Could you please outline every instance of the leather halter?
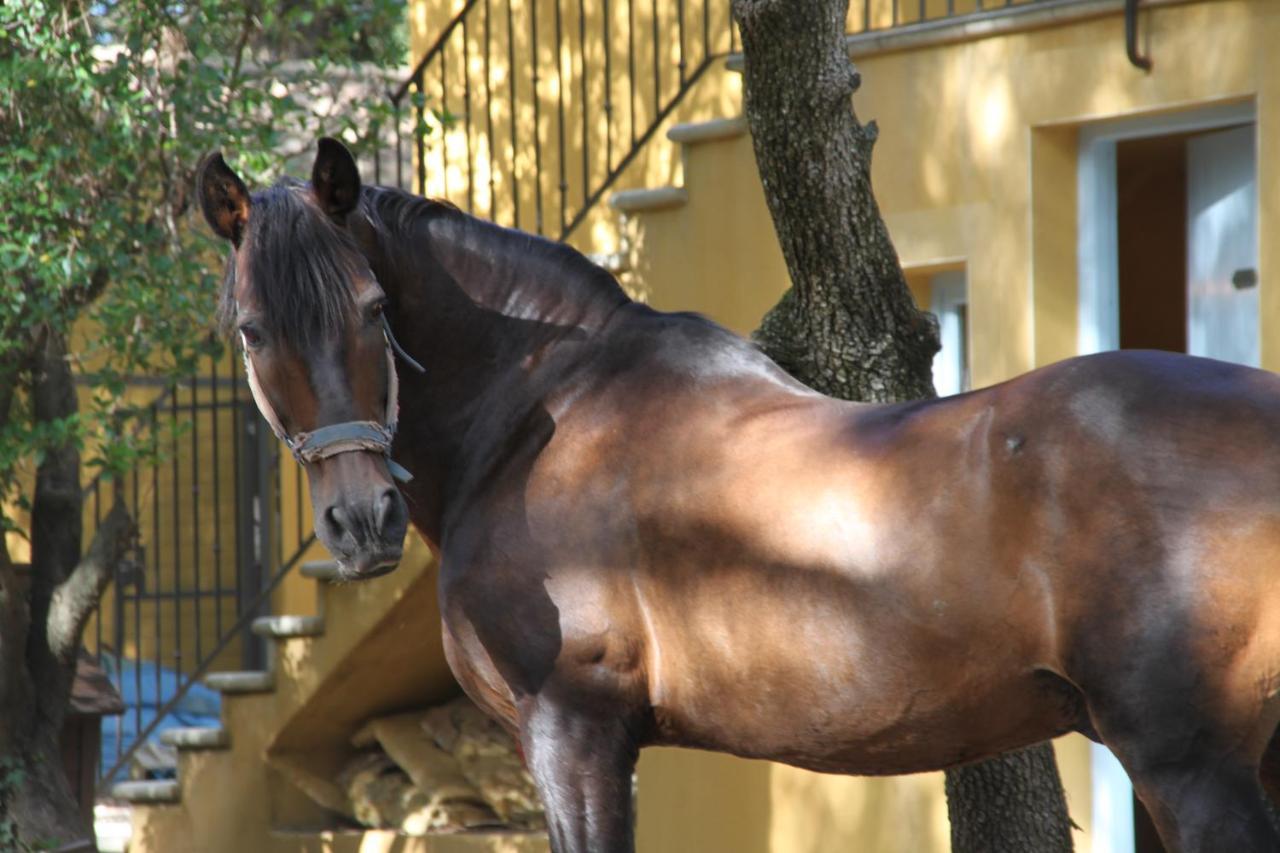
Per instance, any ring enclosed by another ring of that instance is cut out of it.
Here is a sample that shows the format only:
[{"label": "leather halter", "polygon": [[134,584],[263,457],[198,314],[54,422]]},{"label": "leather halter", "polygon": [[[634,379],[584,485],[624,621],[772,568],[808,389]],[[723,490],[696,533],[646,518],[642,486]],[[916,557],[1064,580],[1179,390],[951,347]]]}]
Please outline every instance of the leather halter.
[{"label": "leather halter", "polygon": [[242,349],[246,374],[252,395],[262,415],[274,433],[290,450],[295,459],[303,466],[344,452],[367,451],[383,454],[394,478],[402,482],[409,482],[413,476],[390,457],[392,442],[396,431],[398,411],[398,379],[395,360],[397,355],[408,365],[420,373],[426,370],[398,344],[384,315],[382,319],[388,374],[387,404],[384,424],[373,421],[351,421],[323,426],[309,432],[300,432],[290,437],[286,432],[257,379],[248,347],[242,338]]}]

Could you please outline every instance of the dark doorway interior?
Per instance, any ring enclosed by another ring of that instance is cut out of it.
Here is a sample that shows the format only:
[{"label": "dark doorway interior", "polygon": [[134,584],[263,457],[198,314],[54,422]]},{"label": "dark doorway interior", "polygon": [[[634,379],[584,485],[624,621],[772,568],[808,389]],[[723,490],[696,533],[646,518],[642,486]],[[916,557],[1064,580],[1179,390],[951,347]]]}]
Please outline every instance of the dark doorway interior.
[{"label": "dark doorway interior", "polygon": [[1186,134],[1173,135],[1121,141],[1116,146],[1117,238],[1119,293],[1120,347],[1126,349],[1139,348],[1186,352],[1186,307],[1187,219]]}]

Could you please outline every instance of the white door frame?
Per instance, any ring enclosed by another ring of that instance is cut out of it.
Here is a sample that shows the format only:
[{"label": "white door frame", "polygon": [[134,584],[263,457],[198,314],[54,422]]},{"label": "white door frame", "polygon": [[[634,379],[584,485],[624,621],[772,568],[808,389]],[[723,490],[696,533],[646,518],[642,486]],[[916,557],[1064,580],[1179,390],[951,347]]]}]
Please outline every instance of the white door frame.
[{"label": "white door frame", "polygon": [[1256,104],[1251,100],[1216,105],[1175,113],[1136,116],[1082,126],[1078,138],[1078,304],[1077,345],[1079,355],[1119,348],[1119,317],[1116,171],[1116,143],[1124,140],[1219,128],[1256,121]]},{"label": "white door frame", "polygon": [[[1082,126],[1078,138],[1078,354],[1086,354],[1119,348],[1119,306],[1116,167],[1116,143],[1125,140],[1225,127],[1257,121],[1256,105],[1252,100],[1211,106],[1175,113],[1137,116]],[[1092,808],[1092,853],[1132,853],[1134,846],[1132,790],[1127,774],[1108,748],[1095,743],[1091,746]]]}]

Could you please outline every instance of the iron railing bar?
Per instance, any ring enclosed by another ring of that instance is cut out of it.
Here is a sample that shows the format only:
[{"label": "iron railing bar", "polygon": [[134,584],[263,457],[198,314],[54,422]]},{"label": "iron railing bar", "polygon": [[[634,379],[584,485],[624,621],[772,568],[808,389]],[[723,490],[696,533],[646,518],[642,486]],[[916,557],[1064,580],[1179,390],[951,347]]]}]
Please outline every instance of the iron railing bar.
[{"label": "iron railing bar", "polygon": [[[654,116],[658,113],[661,102],[660,75],[660,45],[659,36],[660,32],[659,19],[659,0],[652,0],[651,9],[652,15],[651,22],[652,26],[653,48],[652,60],[653,64],[654,107]],[[655,122],[651,118],[650,125]],[[639,144],[643,144],[642,140]]]},{"label": "iron railing bar", "polygon": [[[138,489],[138,467],[135,463],[131,472],[131,477],[133,488],[133,500],[129,504],[133,511],[133,523],[137,524],[142,515],[140,497],[140,489]],[[138,652],[135,657],[142,661],[142,603],[140,598],[134,622],[134,631],[137,635]],[[142,592],[142,565],[140,559],[136,567],[137,575],[134,575],[133,584],[134,593]],[[115,587],[119,593],[120,585],[119,578],[116,578]],[[160,646],[156,646],[158,654]],[[158,691],[155,695],[160,695]],[[141,703],[141,694],[139,698]]]},{"label": "iron railing bar", "polygon": [[632,150],[636,147],[637,140],[636,127],[636,78],[634,32],[634,8],[636,0],[627,0],[628,8],[628,68],[630,119],[629,127]]},{"label": "iron railing bar", "polygon": [[496,222],[496,203],[495,158],[493,136],[491,57],[491,0],[485,0],[484,8],[485,26],[484,59],[486,127],[486,143],[489,195],[489,219]]},{"label": "iron railing bar", "polygon": [[[405,183],[403,177],[403,133],[401,107],[399,102],[393,102],[393,116],[396,146],[396,188],[405,189]],[[415,137],[419,135],[415,129]]]},{"label": "iron railing bar", "polygon": [[422,131],[426,128],[425,117],[425,80],[423,75],[420,71],[415,81],[421,102],[414,105],[415,113],[414,135],[416,140],[416,182],[418,186],[418,194],[425,196],[426,178],[426,155],[424,134]]},{"label": "iron railing bar", "polygon": [[[605,115],[606,152],[605,165],[607,174],[612,168],[613,115],[614,107],[612,98],[613,92],[612,59],[611,54],[611,13],[609,0],[603,0],[603,24],[604,58],[605,71],[604,75],[605,95],[604,109]],[[587,191],[584,187],[584,196]]]},{"label": "iron railing bar", "polygon": [[567,189],[564,90],[564,72],[561,0],[554,0],[554,13],[555,57],[557,88],[557,110],[558,186],[560,198],[559,211],[560,226],[563,231],[566,220]]},{"label": "iron railing bar", "polygon": [[[94,614],[95,628],[95,645],[94,652],[95,662],[101,663],[101,655],[103,630],[102,619],[102,606],[101,600]],[[94,518],[94,532],[101,526],[101,500],[99,482],[96,476],[91,483]],[[135,515],[134,519],[136,524],[137,519]]]},{"label": "iron railing bar", "polygon": [[[181,571],[181,543],[179,534],[181,514],[181,505],[179,484],[180,476],[177,435],[175,430],[172,443],[173,508],[173,575],[175,592],[182,589]],[[182,649],[181,608],[175,606],[173,615],[175,635],[173,645],[174,667],[175,671],[181,672]],[[170,397],[171,426],[177,423],[178,412],[177,407],[177,398],[176,393]]]},{"label": "iron railing bar", "polygon": [[474,184],[473,155],[471,133],[471,101],[470,82],[469,39],[466,17],[464,17],[462,28],[462,40],[463,62],[462,72],[463,84],[463,110],[465,145],[468,181],[467,188],[467,213],[474,214]]},{"label": "iron railing bar", "polygon": [[[211,387],[211,403],[213,410],[211,421],[213,480],[213,488],[214,536],[211,550],[214,558],[215,570],[215,586],[220,589],[222,584],[221,503],[220,481],[221,477],[219,454],[220,443],[219,436],[219,409],[215,382]],[[220,603],[215,611],[215,628],[218,635],[222,634],[222,608]],[[217,378],[217,359],[210,356],[210,371],[213,378]]]},{"label": "iron railing bar", "polygon": [[686,65],[685,44],[684,0],[676,0],[677,26],[677,66],[680,91],[684,89]]},{"label": "iron railing bar", "polygon": [[206,674],[215,659],[250,623],[255,616],[258,608],[267,600],[290,570],[299,562],[307,550],[316,541],[314,531],[290,559],[279,567],[262,589],[253,597],[234,625],[220,639],[203,661],[199,662],[174,695],[159,708],[152,722],[139,732],[132,746],[117,758],[116,762],[101,778],[108,779],[120,770],[133,756],[137,749],[155,730],[160,720],[167,716],[186,695],[190,688]]},{"label": "iron railing bar", "polygon": [[[608,190],[630,163],[640,152],[644,145],[660,128],[663,122],[680,103],[683,92],[678,94],[656,115],[655,119],[638,140],[638,144],[631,149],[620,161],[603,183],[593,191],[586,205],[567,225],[560,236],[560,240],[565,239],[584,218],[588,212]],[[717,54],[703,60],[689,77],[686,86],[686,90],[694,85],[713,63],[728,54]]]},{"label": "iron railing bar", "polygon": [[[584,203],[590,187],[589,124],[588,72],[587,59],[586,28],[586,17],[585,0],[579,0],[579,45],[581,53],[579,67],[581,80],[582,150],[582,166],[583,186],[582,190]],[[608,83],[606,78],[606,88]]]},{"label": "iron railing bar", "polygon": [[439,57],[441,98],[438,118],[440,127],[440,146],[442,169],[441,176],[442,198],[450,200],[449,174],[448,163],[448,120],[450,116],[448,106],[447,59],[447,50],[441,52]]},{"label": "iron railing bar", "polygon": [[529,6],[530,12],[532,88],[533,126],[533,135],[535,159],[535,185],[534,189],[536,233],[540,235],[544,234],[544,215],[542,199],[542,172],[540,110],[540,101],[538,89],[539,75],[538,36],[537,14],[538,0],[531,0]]},{"label": "iron railing bar", "polygon": [[[236,500],[238,504],[243,498],[242,491],[239,487],[242,475],[241,458],[242,407],[239,399],[238,386],[238,372],[233,365],[230,371],[231,378],[234,383],[231,398],[231,419],[233,482],[237,484]],[[245,533],[242,521],[242,512],[237,509],[233,516],[234,572],[234,582],[237,590],[241,587],[243,571],[240,561],[243,550]],[[236,615],[240,613],[237,608]]]},{"label": "iron railing bar", "polygon": [[436,54],[442,51],[443,47],[455,28],[460,24],[462,18],[466,16],[479,0],[467,0],[464,5],[427,50],[409,75],[406,81],[389,95],[391,102],[397,103],[404,98],[414,78],[422,74],[430,62],[434,59]]},{"label": "iron railing bar", "polygon": [[516,78],[513,0],[507,0],[507,20],[508,62],[507,73],[509,93],[508,111],[510,123],[511,156],[512,209],[513,228],[520,229],[520,201],[517,133],[518,119],[516,91]]},{"label": "iron railing bar", "polygon": [[[197,401],[197,387],[192,381],[189,413],[192,419],[191,434],[191,470],[192,482],[191,486],[192,502],[191,510],[192,528],[192,545],[191,549],[193,578],[195,590],[201,589],[200,556],[200,506],[199,463],[200,457],[198,439],[198,413],[195,408]],[[196,657],[200,657],[202,641],[202,619],[201,610],[197,600],[194,610],[195,648]]]},{"label": "iron railing bar", "polygon": [[[140,728],[143,708],[141,662],[143,658],[141,636],[141,601],[136,594],[139,588],[140,578],[135,578],[134,587],[134,601],[135,679],[135,731]],[[131,471],[130,481],[132,488],[132,494],[130,504],[134,520],[140,517],[140,497],[138,465],[134,464]],[[118,662],[123,659],[123,642],[117,650]],[[159,646],[155,652],[159,655]]]},{"label": "iron railing bar", "polygon": [[294,475],[295,519],[295,543],[301,542],[303,534],[303,494],[302,471],[301,465],[296,463],[293,465]]},{"label": "iron railing bar", "polygon": [[703,55],[704,61],[711,51],[710,42],[710,4],[711,0],[703,0],[703,15],[702,19],[703,25]]},{"label": "iron railing bar", "polygon": [[276,565],[283,562],[284,556],[283,539],[284,535],[283,496],[282,456],[279,451],[279,444],[273,444],[270,456],[272,485],[274,493],[273,497],[274,515],[271,521],[275,534]]},{"label": "iron railing bar", "polygon": [[[160,546],[161,524],[160,479],[160,465],[152,465],[152,545],[150,552],[154,565],[150,567],[155,589],[159,593],[161,580],[159,561],[161,551]],[[161,690],[162,628],[163,612],[158,603],[153,609],[153,621],[155,648],[155,682],[157,701]],[[152,408],[152,433],[158,449],[159,443],[158,426],[159,406]],[[142,590],[141,586],[135,585],[135,596]]]},{"label": "iron railing bar", "polygon": [[[216,589],[210,588],[199,590],[187,590],[182,593],[183,598],[229,598],[238,593],[234,587],[221,587]],[[176,600],[177,596],[173,591],[158,591],[151,592],[140,592],[137,597],[147,601]]]}]

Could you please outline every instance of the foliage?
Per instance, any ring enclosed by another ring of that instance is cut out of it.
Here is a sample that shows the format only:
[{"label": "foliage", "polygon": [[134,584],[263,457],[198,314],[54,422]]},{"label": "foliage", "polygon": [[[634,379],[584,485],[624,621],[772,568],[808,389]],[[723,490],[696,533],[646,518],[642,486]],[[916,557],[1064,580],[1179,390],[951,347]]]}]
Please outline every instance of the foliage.
[{"label": "foliage", "polygon": [[[125,394],[127,377],[143,372],[177,377],[192,371],[198,359],[220,349],[211,327],[222,248],[207,235],[194,208],[193,174],[202,154],[222,147],[250,181],[281,174],[288,158],[306,152],[319,134],[341,135],[360,150],[357,122],[377,121],[378,69],[402,66],[406,55],[402,0],[297,0],[275,5],[246,0],[113,0],[92,4],[77,0],[11,0],[0,5],[0,237],[0,506],[24,506],[23,489],[43,452],[68,442],[98,449],[90,464],[118,470],[149,449],[134,429],[144,410]],[[42,332],[69,335],[83,405],[79,416],[49,423],[34,422],[29,360]],[[354,112],[352,81],[363,82],[361,111]]]}]

